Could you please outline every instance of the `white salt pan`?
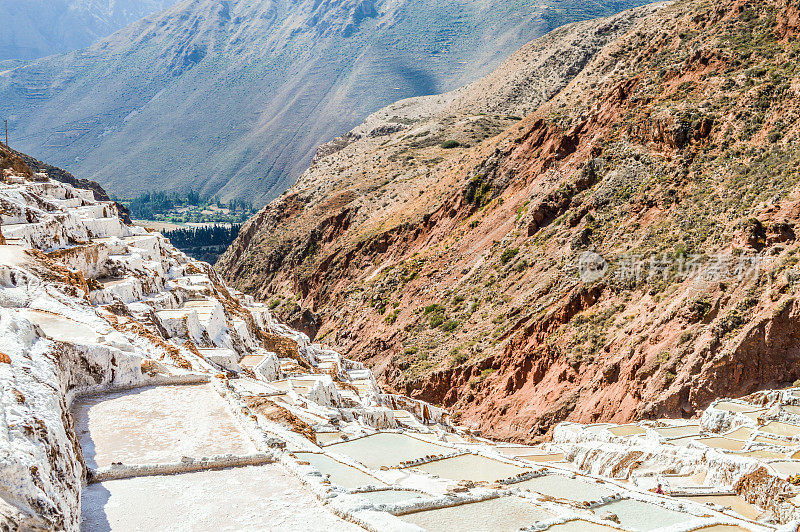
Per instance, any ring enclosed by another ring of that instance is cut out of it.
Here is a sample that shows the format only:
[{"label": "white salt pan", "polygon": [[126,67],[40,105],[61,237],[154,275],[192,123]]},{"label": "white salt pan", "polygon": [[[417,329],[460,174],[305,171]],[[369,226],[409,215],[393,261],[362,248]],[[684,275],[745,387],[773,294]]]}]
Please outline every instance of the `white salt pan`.
[{"label": "white salt pan", "polygon": [[434,510],[419,512],[401,516],[402,520],[421,527],[431,532],[450,532],[462,530],[468,530],[472,532],[493,532],[516,531],[523,527],[530,526],[538,521],[553,518],[552,514],[543,509],[530,504],[516,497],[501,497],[496,499]]},{"label": "white salt pan", "polygon": [[317,531],[321,532],[362,530],[330,513],[294,478],[290,476],[278,464],[216,471],[208,471],[168,476],[142,477],[90,485],[84,490],[82,499],[83,509],[81,530],[85,532],[147,530],[157,531],[226,530]]},{"label": "white salt pan", "polygon": [[250,454],[257,450],[228,410],[222,397],[209,385],[150,387],[81,398],[73,405],[76,427],[88,466],[93,468],[107,466],[114,462],[129,464],[145,464],[178,462],[184,456],[197,458],[223,454]]}]

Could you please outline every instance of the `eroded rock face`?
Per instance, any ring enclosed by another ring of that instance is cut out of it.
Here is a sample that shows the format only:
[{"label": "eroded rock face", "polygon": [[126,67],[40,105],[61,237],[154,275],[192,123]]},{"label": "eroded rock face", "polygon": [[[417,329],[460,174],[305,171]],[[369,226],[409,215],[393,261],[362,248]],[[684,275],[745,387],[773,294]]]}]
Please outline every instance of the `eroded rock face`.
[{"label": "eroded rock face", "polygon": [[[744,395],[800,378],[796,320],[797,187],[792,177],[798,156],[793,115],[800,107],[787,43],[795,34],[795,8],[779,1],[755,4],[731,0],[710,6],[690,1],[636,11],[617,18],[564,29],[525,47],[492,75],[453,94],[400,102],[375,115],[327,156],[319,158],[291,190],[253,218],[217,266],[228,281],[275,303],[279,316],[307,307],[323,319],[317,338],[332,341],[369,366],[394,390],[451,408],[462,421],[495,437],[531,440],[544,437],[559,420],[589,421],[696,416],[716,397]],[[376,139],[367,134],[394,117],[405,129]],[[560,50],[577,59],[567,72],[552,67]],[[747,54],[732,42],[752,42]],[[770,81],[770,71],[779,72],[783,81]]]}]

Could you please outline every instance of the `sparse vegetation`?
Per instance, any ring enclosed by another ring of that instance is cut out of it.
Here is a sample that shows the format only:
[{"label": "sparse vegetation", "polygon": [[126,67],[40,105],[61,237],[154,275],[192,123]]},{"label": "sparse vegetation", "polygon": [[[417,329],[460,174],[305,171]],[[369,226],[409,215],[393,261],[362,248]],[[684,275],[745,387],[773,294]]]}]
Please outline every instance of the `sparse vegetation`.
[{"label": "sparse vegetation", "polygon": [[482,207],[489,203],[491,199],[491,184],[486,181],[482,176],[475,176],[469,183],[465,191],[465,198],[467,202],[478,207]]},{"label": "sparse vegetation", "polygon": [[469,360],[469,356],[465,353],[458,352],[454,355],[451,360],[451,366],[456,367],[461,365],[465,363]]},{"label": "sparse vegetation", "polygon": [[519,254],[519,248],[511,248],[503,251],[500,257],[500,260],[503,265],[507,264],[509,262]]},{"label": "sparse vegetation", "polygon": [[447,332],[452,332],[456,330],[459,326],[460,324],[457,320],[451,319],[449,319],[442,325],[442,329]]},{"label": "sparse vegetation", "polygon": [[399,309],[395,309],[392,313],[388,314],[384,319],[385,323],[389,325],[391,325],[395,323],[396,322],[399,315]]},{"label": "sparse vegetation", "polygon": [[437,328],[442,325],[445,321],[446,317],[446,309],[443,305],[437,304],[433,304],[428,306],[424,310],[424,315],[427,317],[429,326],[431,328]]}]

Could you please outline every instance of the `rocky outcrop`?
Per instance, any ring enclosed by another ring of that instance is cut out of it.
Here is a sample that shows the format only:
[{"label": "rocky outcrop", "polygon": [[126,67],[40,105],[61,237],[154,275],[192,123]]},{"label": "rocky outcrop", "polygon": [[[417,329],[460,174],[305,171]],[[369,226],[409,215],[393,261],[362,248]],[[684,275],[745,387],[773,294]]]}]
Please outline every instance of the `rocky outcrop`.
[{"label": "rocky outcrop", "polygon": [[[50,179],[69,184],[77,188],[89,190],[93,192],[95,200],[102,201],[110,201],[110,198],[106,192],[97,182],[85,179],[78,179],[70,173],[60,168],[42,162],[28,155],[14,151],[33,172],[45,174]],[[120,218],[127,224],[131,225],[132,223],[129,210],[123,205],[116,203]]]},{"label": "rocky outcrop", "polygon": [[0,144],[0,170],[4,179],[8,176],[12,175],[20,175],[28,177],[33,177],[33,172],[30,167],[26,164],[20,153],[14,151],[2,144]]},{"label": "rocky outcrop", "polygon": [[[100,201],[110,201],[108,194],[97,182],[85,179],[79,179],[63,169],[41,162],[30,156],[12,149],[0,143],[0,172],[4,175],[24,176],[33,179],[35,174],[39,174],[41,179],[50,179],[71,185],[75,188],[92,191],[94,199]],[[121,220],[128,225],[132,224],[128,209],[116,202],[116,209]]]},{"label": "rocky outcrop", "polygon": [[[558,32],[525,48],[494,74],[453,94],[398,103],[371,117],[339,151],[318,159],[291,190],[253,218],[217,266],[227,279],[274,305],[279,316],[307,308],[322,320],[316,339],[333,342],[372,368],[389,388],[450,408],[461,422],[495,437],[528,441],[545,437],[558,421],[586,422],[697,416],[715,397],[744,395],[797,380],[799,351],[793,324],[797,320],[795,260],[798,188],[792,177],[798,154],[793,116],[800,106],[795,86],[794,58],[785,46],[794,35],[793,8],[779,1],[755,4],[732,0],[710,5],[685,0]],[[366,133],[396,115],[405,129],[372,139]],[[554,71],[550,59],[560,47],[567,48],[576,68]],[[530,81],[542,78],[558,89],[552,93]]]}]

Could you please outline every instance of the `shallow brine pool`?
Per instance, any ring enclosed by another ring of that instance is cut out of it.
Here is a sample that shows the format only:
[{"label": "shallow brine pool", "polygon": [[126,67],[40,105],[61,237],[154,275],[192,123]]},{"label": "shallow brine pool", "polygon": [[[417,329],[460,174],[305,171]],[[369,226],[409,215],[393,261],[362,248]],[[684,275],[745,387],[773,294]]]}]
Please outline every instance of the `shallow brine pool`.
[{"label": "shallow brine pool", "polygon": [[398,465],[402,462],[424,457],[428,455],[437,455],[453,453],[453,449],[420,440],[398,433],[380,433],[346,442],[333,444],[325,448],[329,451],[344,454],[353,458],[370,468],[378,469],[382,466]]},{"label": "shallow brine pool", "polygon": [[749,503],[741,497],[737,495],[715,495],[713,496],[694,496],[680,497],[693,502],[702,503],[711,503],[721,505],[729,508],[734,512],[747,519],[754,520],[758,518],[762,512],[759,508]]},{"label": "shallow brine pool", "polygon": [[717,409],[734,413],[739,413],[752,412],[760,409],[759,407],[754,405],[729,401],[720,401],[713,406]]},{"label": "shallow brine pool", "polygon": [[759,428],[760,431],[781,436],[791,437],[800,436],[800,426],[792,424],[775,421],[772,421]]},{"label": "shallow brine pool", "polygon": [[573,520],[567,522],[549,527],[545,530],[548,532],[610,532],[622,530],[618,528],[608,525],[598,524],[590,521],[582,520]]},{"label": "shallow brine pool", "polygon": [[341,437],[339,432],[335,432],[327,433],[317,432],[319,433],[315,433],[315,438],[318,445],[324,445],[333,442],[340,441]]},{"label": "shallow brine pool", "polygon": [[663,427],[654,429],[658,434],[665,438],[676,438],[690,436],[696,436],[700,434],[700,430],[699,425],[681,425],[683,426]]},{"label": "shallow brine pool", "polygon": [[142,477],[91,484],[82,491],[82,532],[133,531],[215,531],[228,530],[289,531],[294,530],[326,532],[363,530],[329,513],[300,482],[276,464],[174,475]]},{"label": "shallow brine pool", "polygon": [[355,468],[337,461],[330,457],[323,454],[297,452],[295,454],[299,460],[306,461],[319,470],[321,473],[329,475],[330,481],[335,484],[347,489],[351,489],[366,486],[385,486],[385,483]]},{"label": "shallow brine pool", "polygon": [[536,454],[520,454],[512,455],[514,454],[503,453],[510,457],[514,457],[523,459],[528,461],[542,463],[564,461],[564,453]]},{"label": "shallow brine pool", "polygon": [[521,474],[527,470],[524,468],[477,455],[468,454],[419,465],[414,467],[440,477],[455,480],[485,481],[490,482],[504,479]]},{"label": "shallow brine pool", "polygon": [[770,462],[770,466],[774,468],[779,474],[787,476],[792,476],[800,474],[800,460],[787,460],[781,461]]},{"label": "shallow brine pool", "polygon": [[572,500],[577,502],[590,501],[595,501],[614,494],[617,490],[610,485],[606,485],[578,477],[574,478],[559,474],[549,474],[514,484],[512,486],[531,490],[553,498]]},{"label": "shallow brine pool", "polygon": [[797,443],[784,440],[767,436],[757,435],[753,440],[754,442],[759,443],[764,443],[769,445],[773,445],[783,447],[787,447],[788,452],[788,448],[797,445]]},{"label": "shallow brine pool", "polygon": [[422,493],[406,490],[380,490],[382,491],[364,492],[357,494],[366,498],[376,505],[385,504],[394,504],[401,503],[413,500],[429,499],[430,497]]},{"label": "shallow brine pool", "polygon": [[782,453],[773,451],[763,450],[755,450],[751,451],[745,451],[740,453],[736,453],[736,456],[740,456],[756,458],[765,459],[776,459],[787,458],[786,453]]},{"label": "shallow brine pool", "polygon": [[710,437],[706,438],[698,438],[696,441],[704,444],[710,447],[724,450],[739,451],[744,448],[745,442],[723,437]]},{"label": "shallow brine pool", "polygon": [[450,532],[464,530],[475,532],[509,532],[516,531],[523,527],[528,527],[539,521],[554,518],[553,514],[539,507],[526,502],[520,498],[507,496],[485,501],[434,510],[423,511],[399,516],[402,520],[418,526],[431,532]]},{"label": "shallow brine pool", "polygon": [[722,435],[727,438],[745,441],[749,440],[755,430],[746,427],[742,427],[729,432]]},{"label": "shallow brine pool", "polygon": [[646,429],[642,427],[635,425],[622,425],[620,426],[615,426],[608,429],[612,434],[619,437],[623,437],[637,435],[646,434]]},{"label": "shallow brine pool", "polygon": [[695,516],[667,509],[656,505],[634,500],[624,499],[599,506],[591,510],[598,516],[609,511],[618,517],[622,526],[636,530],[647,531],[674,525],[695,519]]},{"label": "shallow brine pool", "polygon": [[693,532],[751,532],[747,529],[736,525],[713,525],[709,526],[697,529]]}]

